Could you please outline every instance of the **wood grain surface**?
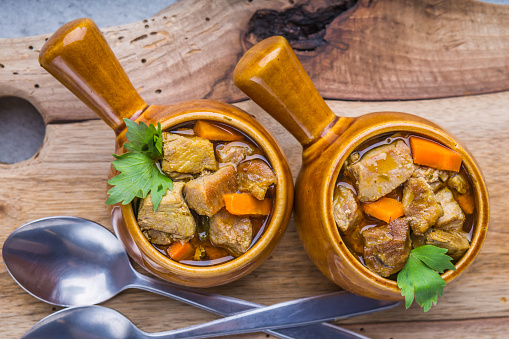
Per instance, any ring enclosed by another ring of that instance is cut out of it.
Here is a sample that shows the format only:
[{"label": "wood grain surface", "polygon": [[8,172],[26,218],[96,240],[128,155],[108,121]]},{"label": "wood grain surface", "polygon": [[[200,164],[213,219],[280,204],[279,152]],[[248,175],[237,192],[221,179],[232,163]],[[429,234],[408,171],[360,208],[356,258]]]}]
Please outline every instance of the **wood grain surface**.
[{"label": "wood grain surface", "polygon": [[[366,99],[362,101],[328,100],[332,110],[339,116],[357,116],[368,112],[390,110],[414,113],[440,124],[464,142],[483,169],[490,195],[490,223],[487,237],[481,253],[468,270],[446,288],[437,305],[426,314],[416,305],[407,310],[402,307],[335,323],[358,333],[374,338],[506,338],[509,329],[509,234],[507,211],[509,191],[509,39],[507,15],[509,8],[468,1],[423,1],[415,5],[412,0],[375,1],[361,1],[348,17],[339,17],[328,26],[325,39],[331,42],[342,34],[350,37],[350,52],[367,47],[366,60],[382,62],[365,70],[351,65],[357,59],[351,54],[350,64],[343,64],[332,51],[298,52],[322,94],[335,99]],[[114,147],[114,133],[79,101],[37,65],[37,54],[47,35],[29,38],[0,40],[0,96],[12,95],[28,99],[43,115],[47,124],[45,141],[38,154],[31,159],[12,165],[0,164],[0,244],[17,227],[34,219],[56,215],[71,215],[89,218],[112,230],[106,205],[106,180]],[[245,43],[243,34],[250,18],[257,9],[268,8],[282,11],[296,5],[281,1],[180,1],[145,22],[103,29],[105,35],[142,96],[150,103],[169,103],[191,98],[208,97],[228,101],[240,101],[243,97],[233,87],[230,75]],[[213,288],[208,291],[245,299],[267,305],[338,290],[314,266],[303,251],[292,220],[281,242],[271,257],[253,273],[229,285]],[[143,291],[129,290],[102,304],[122,312],[142,329],[149,332],[168,330],[212,320],[218,317],[176,301]],[[18,338],[36,322],[58,309],[33,298],[13,281],[4,266],[0,264],[0,338]],[[301,165],[301,147],[289,133],[251,101],[242,101],[237,104],[259,119],[281,143],[295,178]],[[363,38],[355,43],[355,34],[365,34],[396,47],[379,49]],[[436,32],[429,42],[420,29],[426,20],[436,20]],[[399,25],[389,30],[375,29],[359,32],[363,21],[378,25]],[[245,338],[266,338],[264,333],[231,336]],[[328,4],[321,1],[305,5],[310,10]],[[405,45],[406,41],[423,48],[420,53]],[[421,100],[367,101],[368,100],[421,98]],[[461,94],[498,92],[498,93],[457,96]],[[455,47],[453,39],[465,42]],[[379,72],[366,78],[375,67]],[[379,59],[371,59],[375,52],[379,53]],[[410,49],[405,54],[400,45]],[[335,58],[324,58],[330,52]],[[401,35],[406,28],[406,40]],[[455,96],[438,99],[422,99]]]}]

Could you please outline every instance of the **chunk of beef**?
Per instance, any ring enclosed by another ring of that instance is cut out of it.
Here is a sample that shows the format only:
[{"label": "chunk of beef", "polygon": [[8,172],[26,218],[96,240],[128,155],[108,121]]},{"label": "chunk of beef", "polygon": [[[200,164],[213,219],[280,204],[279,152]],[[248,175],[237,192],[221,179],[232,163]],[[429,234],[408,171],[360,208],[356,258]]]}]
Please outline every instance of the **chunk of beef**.
[{"label": "chunk of beef", "polygon": [[272,169],[262,160],[258,159],[254,159],[238,164],[237,169],[238,189],[242,192],[250,193],[259,200],[263,200],[269,186],[277,182],[277,178]]},{"label": "chunk of beef", "polygon": [[442,208],[431,188],[424,179],[423,177],[409,178],[404,185],[402,202],[405,210],[405,214],[409,219],[409,223],[413,231],[417,235],[423,235],[437,220],[443,213]]},{"label": "chunk of beef", "polygon": [[440,229],[448,231],[455,230],[461,230],[465,220],[465,216],[460,206],[453,196],[452,192],[448,188],[444,188],[436,193],[436,196],[441,205],[443,209],[444,213],[437,221],[434,227]]},{"label": "chunk of beef", "polygon": [[252,225],[249,217],[232,215],[224,207],[210,219],[209,239],[213,245],[225,248],[234,256],[237,257],[246,252],[251,244],[252,238]]},{"label": "chunk of beef", "polygon": [[448,171],[437,169],[431,167],[416,165],[414,165],[415,169],[412,175],[412,177],[416,178],[421,177],[425,179],[428,184],[438,181],[440,181],[444,182],[449,178],[450,172]]},{"label": "chunk of beef", "polygon": [[[191,180],[195,178],[195,177],[193,174],[187,173],[171,172],[165,171],[164,170],[163,168],[163,172],[174,181],[181,181],[186,182]],[[163,163],[167,164],[167,161],[166,163],[164,159],[163,162]]]},{"label": "chunk of beef", "polygon": [[233,193],[237,192],[237,182],[235,169],[232,165],[228,165],[209,175],[200,177],[196,179],[192,180],[185,184],[184,192],[186,200],[190,208],[197,212],[199,214],[211,217],[223,207],[225,206],[222,194]]},{"label": "chunk of beef", "polygon": [[166,194],[162,199],[156,211],[153,210],[153,205],[150,193],[142,202],[137,218],[139,226],[142,231],[149,230],[153,230],[166,233],[168,238],[174,240],[187,241],[193,237],[196,229],[196,223],[187,205],[184,200],[182,193],[183,188],[185,184],[180,182],[174,182],[172,190],[168,190]]},{"label": "chunk of beef", "polygon": [[142,232],[149,241],[154,244],[161,245],[168,245],[172,243],[173,241],[169,233],[167,233],[159,231],[152,229],[147,229]]},{"label": "chunk of beef", "polygon": [[386,195],[408,179],[414,171],[414,167],[409,147],[402,140],[398,140],[390,144],[377,147],[364,154],[361,159],[348,166],[347,169],[355,177],[358,195],[357,198],[363,202],[370,202],[375,201]]},{"label": "chunk of beef", "polygon": [[361,233],[364,239],[364,260],[368,268],[383,277],[387,277],[401,270],[406,263],[410,253],[411,247],[408,220],[405,218],[397,218],[387,225],[377,226],[365,230]]},{"label": "chunk of beef", "polygon": [[224,163],[232,163],[237,164],[244,160],[248,156],[254,155],[259,152],[255,146],[249,143],[236,141],[237,142],[232,142],[222,145],[217,146],[216,149],[217,155],[219,162]]},{"label": "chunk of beef", "polygon": [[349,188],[342,186],[338,186],[335,191],[334,196],[333,207],[333,211],[334,219],[338,228],[345,233],[350,229],[354,227],[359,224],[362,220],[362,213],[359,207],[354,194]]},{"label": "chunk of beef", "polygon": [[194,136],[184,136],[167,132],[162,132],[164,157],[162,161],[162,170],[170,175],[175,176],[174,172],[183,173],[198,174],[205,170],[209,170],[216,171],[218,168],[218,164],[215,158],[213,145],[209,140]]},{"label": "chunk of beef", "polygon": [[[426,235],[416,235],[415,233],[411,233],[410,237],[411,237],[412,244],[412,248],[416,248],[422,246],[426,244]],[[431,227],[430,232],[432,229]]]},{"label": "chunk of beef", "polygon": [[439,229],[432,232],[426,235],[426,244],[433,245],[439,247],[444,248],[448,250],[446,254],[455,259],[460,259],[470,246],[468,233],[461,231],[444,231]]},{"label": "chunk of beef", "polygon": [[447,182],[447,184],[449,188],[454,190],[460,194],[465,194],[470,188],[470,184],[468,183],[468,179],[461,173],[459,173],[452,176],[451,176]]},{"label": "chunk of beef", "polygon": [[428,183],[431,188],[433,192],[437,192],[440,189],[444,187],[447,180],[450,174],[450,171],[441,170],[425,166],[414,165],[415,169],[411,177],[417,178],[422,177]]},{"label": "chunk of beef", "polygon": [[353,225],[348,231],[348,232],[341,234],[341,236],[347,246],[353,253],[363,255],[364,247],[364,241],[361,232],[361,226],[360,224],[358,225]]}]

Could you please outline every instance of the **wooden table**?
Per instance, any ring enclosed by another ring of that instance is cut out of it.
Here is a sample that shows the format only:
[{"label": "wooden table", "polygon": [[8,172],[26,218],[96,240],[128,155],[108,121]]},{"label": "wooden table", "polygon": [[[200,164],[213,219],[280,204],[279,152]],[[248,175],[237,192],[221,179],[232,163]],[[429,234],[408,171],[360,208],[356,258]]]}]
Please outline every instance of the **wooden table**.
[{"label": "wooden table", "polygon": [[[485,175],[490,194],[491,215],[488,235],[481,253],[468,270],[446,288],[437,305],[426,314],[416,304],[407,310],[402,306],[391,310],[338,322],[341,326],[373,338],[434,338],[439,336],[451,338],[481,338],[506,337],[509,330],[509,239],[507,211],[509,186],[509,8],[472,1],[361,0],[346,11],[330,1],[316,1],[306,4],[296,1],[199,1],[183,0],[142,22],[103,29],[104,34],[141,95],[149,104],[168,103],[203,97],[236,103],[264,123],[282,145],[295,177],[301,165],[301,147],[289,133],[235,88],[231,79],[232,70],[245,49],[266,34],[291,33],[298,56],[335,113],[344,116],[357,116],[367,112],[389,110],[409,112],[425,117],[445,127],[464,142],[477,159]],[[31,220],[52,215],[71,215],[89,218],[112,230],[106,206],[106,180],[113,152],[114,134],[100,119],[37,64],[38,53],[48,35],[0,41],[0,96],[17,96],[30,101],[43,116],[46,123],[46,136],[40,151],[31,159],[12,165],[0,164],[0,244],[17,227]],[[270,258],[252,274],[229,285],[210,289],[210,291],[269,305],[279,302],[339,290],[314,267],[303,251],[292,220],[281,242]],[[173,329],[215,319],[214,315],[148,292],[129,290],[102,304],[122,312],[142,329],[151,332]],[[0,275],[1,295],[0,337],[19,337],[40,319],[58,309],[31,297],[15,283],[1,264]],[[299,16],[324,24],[304,33],[296,25],[278,26],[280,22],[295,22]],[[266,338],[264,333],[256,333],[237,337]]]}]

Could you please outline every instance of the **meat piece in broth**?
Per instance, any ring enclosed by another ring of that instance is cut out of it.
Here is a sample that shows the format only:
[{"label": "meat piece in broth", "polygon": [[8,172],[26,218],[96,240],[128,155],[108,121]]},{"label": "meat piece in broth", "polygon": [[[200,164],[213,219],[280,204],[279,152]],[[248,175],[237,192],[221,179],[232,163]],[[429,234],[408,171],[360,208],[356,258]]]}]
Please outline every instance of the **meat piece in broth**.
[{"label": "meat piece in broth", "polygon": [[470,188],[470,184],[468,183],[468,179],[462,174],[458,173],[450,177],[448,181],[447,182],[447,186],[448,184],[449,188],[453,189],[460,194],[466,194]]},{"label": "meat piece in broth", "polygon": [[190,208],[200,215],[205,215],[211,217],[218,212],[221,208],[225,206],[223,198],[224,194],[237,192],[237,181],[235,168],[231,165],[228,165],[209,175],[203,176],[196,179],[192,180],[185,184],[184,192],[186,200]]},{"label": "meat piece in broth", "polygon": [[246,142],[242,141],[243,142],[235,141],[237,142],[232,142],[222,145],[217,146],[216,149],[218,161],[222,163],[232,163],[237,164],[244,160],[248,156],[254,155],[260,151],[254,146]]},{"label": "meat piece in broth", "polygon": [[339,185],[336,189],[334,196],[333,209],[333,213],[336,224],[341,231],[345,233],[352,229],[359,223],[362,221],[362,213],[360,210],[354,194],[349,188]]},{"label": "meat piece in broth", "polygon": [[162,170],[170,176],[176,177],[175,173],[183,173],[198,174],[205,170],[217,171],[218,164],[215,158],[213,145],[209,140],[194,136],[184,136],[167,132],[162,132],[164,157],[162,161]]},{"label": "meat piece in broth", "polygon": [[442,208],[431,188],[423,177],[409,178],[404,185],[402,202],[405,210],[405,215],[409,218],[409,223],[415,235],[423,235],[437,220],[443,213]]},{"label": "meat piece in broth", "polygon": [[170,234],[152,229],[148,229],[143,231],[143,233],[145,236],[151,243],[159,245],[170,245],[173,241],[173,240],[170,236]]},{"label": "meat piece in broth", "polygon": [[415,233],[411,233],[410,237],[411,237],[412,244],[412,248],[416,248],[421,246],[426,245],[426,235],[416,235]]},{"label": "meat piece in broth", "polygon": [[[182,181],[186,182],[195,178],[194,174],[188,173],[170,172],[166,171],[165,172],[163,168],[163,172],[174,181]],[[167,163],[164,159],[162,164],[166,164],[161,167],[167,169],[165,167]]]},{"label": "meat piece in broth", "polygon": [[403,140],[398,140],[390,144],[379,146],[369,151],[363,155],[361,159],[348,166],[347,170],[355,177],[358,195],[357,198],[363,202],[371,202],[379,199],[392,191],[410,177],[414,171],[414,166],[409,148]]},{"label": "meat piece in broth", "polygon": [[435,192],[444,187],[447,180],[451,172],[447,171],[424,166],[415,165],[415,169],[412,175],[414,178],[422,177],[430,186],[434,193]]},{"label": "meat piece in broth", "polygon": [[209,239],[213,245],[226,248],[233,256],[238,257],[247,251],[252,241],[252,224],[249,217],[232,215],[224,207],[210,219]]},{"label": "meat piece in broth", "polygon": [[250,193],[259,200],[263,200],[269,186],[276,183],[277,178],[272,170],[263,160],[257,159],[253,159],[242,163],[237,166],[238,189],[242,192]]},{"label": "meat piece in broth", "polygon": [[434,227],[440,229],[447,231],[456,230],[461,230],[463,226],[465,220],[465,216],[460,206],[454,197],[451,191],[447,188],[443,188],[435,194],[442,207],[444,212],[442,216],[438,219]]},{"label": "meat piece in broth", "polygon": [[461,258],[470,246],[469,238],[469,234],[462,231],[451,231],[449,232],[440,230],[436,230],[426,235],[426,244],[433,245],[439,247],[444,248],[448,250],[446,254],[452,258],[457,259]]},{"label": "meat piece in broth", "polygon": [[150,194],[143,200],[137,217],[139,226],[142,231],[153,230],[166,233],[169,239],[183,241],[188,241],[193,237],[196,230],[196,223],[182,195],[182,191],[185,184],[180,182],[174,182],[172,190],[168,190],[162,199],[156,211],[153,210],[153,204]]},{"label": "meat piece in broth", "polygon": [[411,243],[409,230],[409,226],[407,218],[398,218],[385,225],[372,227],[365,230],[361,233],[364,239],[364,260],[368,268],[383,277],[387,277],[401,270],[405,265],[409,256],[411,248]]}]

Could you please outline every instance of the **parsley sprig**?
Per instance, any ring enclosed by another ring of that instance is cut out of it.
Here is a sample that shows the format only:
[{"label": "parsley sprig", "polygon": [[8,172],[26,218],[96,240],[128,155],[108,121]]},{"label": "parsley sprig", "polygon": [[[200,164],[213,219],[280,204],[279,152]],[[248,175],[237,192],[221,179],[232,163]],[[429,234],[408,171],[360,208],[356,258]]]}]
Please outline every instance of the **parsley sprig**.
[{"label": "parsley sprig", "polygon": [[124,119],[127,129],[126,137],[129,141],[122,146],[129,152],[119,155],[112,155],[116,158],[112,163],[116,170],[122,172],[111,179],[107,182],[113,186],[108,192],[109,196],[106,202],[107,206],[121,202],[125,205],[129,203],[136,197],[141,198],[145,198],[150,191],[154,211],[156,210],[168,189],[172,189],[172,180],[162,173],[157,165],[158,161],[163,158],[162,137],[160,122],[157,128],[152,124],[148,126],[142,122],[138,124],[128,119]]},{"label": "parsley sprig", "polygon": [[415,298],[416,302],[424,308],[424,312],[427,312],[432,306],[437,304],[438,296],[442,296],[443,291],[443,287],[445,287],[446,283],[439,273],[443,273],[445,269],[455,270],[455,266],[451,262],[452,258],[446,255],[447,249],[441,248],[431,245],[424,245],[411,250],[410,255],[406,264],[402,270],[398,273],[397,280],[398,287],[401,289],[401,293],[405,298],[405,302],[406,308],[409,308]]}]

